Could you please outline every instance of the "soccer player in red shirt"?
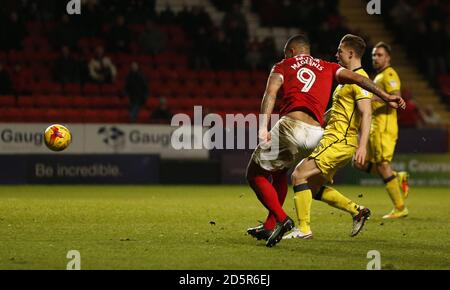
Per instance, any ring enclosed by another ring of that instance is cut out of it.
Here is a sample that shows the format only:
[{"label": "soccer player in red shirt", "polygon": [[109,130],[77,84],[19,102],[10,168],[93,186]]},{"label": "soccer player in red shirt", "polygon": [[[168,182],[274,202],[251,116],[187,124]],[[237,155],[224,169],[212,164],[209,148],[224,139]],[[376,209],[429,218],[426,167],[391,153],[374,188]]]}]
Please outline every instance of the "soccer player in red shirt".
[{"label": "soccer player in red shirt", "polygon": [[[375,84],[367,78],[341,67],[337,64],[313,58],[310,54],[310,44],[307,36],[303,34],[292,36],[287,42],[284,49],[285,59],[275,65],[269,76],[261,106],[261,113],[262,117],[258,134],[261,141],[253,153],[247,169],[246,176],[248,182],[262,204],[269,210],[269,214],[264,224],[247,230],[249,234],[258,239],[267,239],[266,246],[271,247],[280,241],[285,233],[291,230],[294,226],[294,222],[285,212],[282,207],[287,193],[287,170],[297,164],[314,150],[323,135],[323,117],[330,97],[333,80],[342,83],[352,83],[357,84],[369,91],[375,93],[377,89]],[[277,94],[282,86],[283,96],[281,100],[280,119],[269,133],[268,128],[270,117],[274,107]],[[387,101],[402,104],[403,100],[396,96],[391,96]]]}]

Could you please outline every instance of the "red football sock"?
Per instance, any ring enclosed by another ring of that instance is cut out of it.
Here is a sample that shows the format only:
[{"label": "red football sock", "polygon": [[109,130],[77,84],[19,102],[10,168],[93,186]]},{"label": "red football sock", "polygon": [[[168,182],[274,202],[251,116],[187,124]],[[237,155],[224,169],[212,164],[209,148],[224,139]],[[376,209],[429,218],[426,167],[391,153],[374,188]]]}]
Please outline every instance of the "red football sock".
[{"label": "red football sock", "polygon": [[[287,172],[281,171],[283,172],[278,172],[272,173],[272,180],[273,178],[272,184],[274,188],[277,192],[278,200],[281,206],[283,206],[285,200],[287,195],[288,189],[288,177],[286,173]],[[271,213],[270,212],[264,224],[264,228],[268,230],[272,230],[275,226],[276,224],[276,220],[275,216]]]},{"label": "red football sock", "polygon": [[249,181],[250,185],[255,192],[258,198],[263,205],[268,209],[271,214],[273,214],[276,221],[281,222],[285,220],[287,216],[282,208],[278,199],[278,193],[268,179],[264,176],[260,175],[252,176]]}]

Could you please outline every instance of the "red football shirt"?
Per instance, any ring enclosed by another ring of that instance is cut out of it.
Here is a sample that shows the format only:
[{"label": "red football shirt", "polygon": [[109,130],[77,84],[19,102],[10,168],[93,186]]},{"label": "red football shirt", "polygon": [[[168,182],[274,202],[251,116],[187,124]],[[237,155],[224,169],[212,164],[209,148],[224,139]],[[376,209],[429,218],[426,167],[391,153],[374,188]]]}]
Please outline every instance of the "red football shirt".
[{"label": "red football shirt", "polygon": [[275,65],[272,69],[272,73],[277,73],[281,75],[283,79],[283,97],[281,98],[280,115],[282,116],[292,111],[305,109],[311,112],[322,125],[323,123],[323,116],[327,107],[331,93],[332,84],[337,72],[342,67],[335,63],[328,62],[318,59],[316,59],[309,55],[302,54],[291,58],[285,59]]}]

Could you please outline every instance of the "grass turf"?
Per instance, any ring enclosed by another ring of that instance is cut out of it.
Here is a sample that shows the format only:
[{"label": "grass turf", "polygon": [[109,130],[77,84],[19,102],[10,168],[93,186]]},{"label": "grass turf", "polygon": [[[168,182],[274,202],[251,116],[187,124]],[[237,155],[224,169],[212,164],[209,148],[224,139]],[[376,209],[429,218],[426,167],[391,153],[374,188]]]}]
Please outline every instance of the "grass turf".
[{"label": "grass turf", "polygon": [[[450,231],[448,224],[450,217],[450,190],[446,188],[413,188],[407,203],[410,211],[410,216],[403,220],[385,221],[380,217],[391,209],[390,200],[382,187],[358,187],[336,186],[340,191],[357,202],[370,208],[373,214],[361,234],[350,239],[351,217],[321,202],[313,201],[312,214],[312,226],[315,236],[313,240],[284,240],[273,248],[266,248],[262,241],[256,241],[246,234],[246,228],[255,225],[266,216],[266,212],[249,188],[244,186],[0,186],[0,269],[65,269],[69,260],[65,257],[69,250],[77,250],[81,253],[81,269],[365,269],[368,262],[367,252],[371,250],[380,251],[382,269],[450,269]],[[295,217],[291,191],[284,206],[289,215]]]}]

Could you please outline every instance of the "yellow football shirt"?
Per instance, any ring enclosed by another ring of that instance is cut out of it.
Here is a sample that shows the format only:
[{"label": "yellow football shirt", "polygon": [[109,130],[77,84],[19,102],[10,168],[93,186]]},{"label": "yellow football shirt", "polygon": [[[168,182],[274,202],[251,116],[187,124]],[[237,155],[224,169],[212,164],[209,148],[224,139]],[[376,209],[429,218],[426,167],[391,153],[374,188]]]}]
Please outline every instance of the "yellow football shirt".
[{"label": "yellow football shirt", "polygon": [[[382,131],[380,132],[388,131],[392,134],[396,135],[398,133],[397,116],[397,110],[392,108],[385,102],[374,101],[372,104],[372,130]],[[401,84],[400,79],[398,75],[392,67],[388,67],[376,75],[374,82],[381,88],[388,93],[392,93],[401,90]]]},{"label": "yellow football shirt", "polygon": [[[338,85],[333,94],[333,100],[330,114],[330,118],[325,129],[325,134],[330,134],[339,139],[346,139],[346,143],[357,147],[358,141],[357,139],[361,116],[357,108],[357,101],[363,99],[371,99],[372,95],[371,93],[354,84],[346,84],[344,85]],[[355,72],[366,77],[368,77],[367,73],[362,68],[358,68]]]}]

